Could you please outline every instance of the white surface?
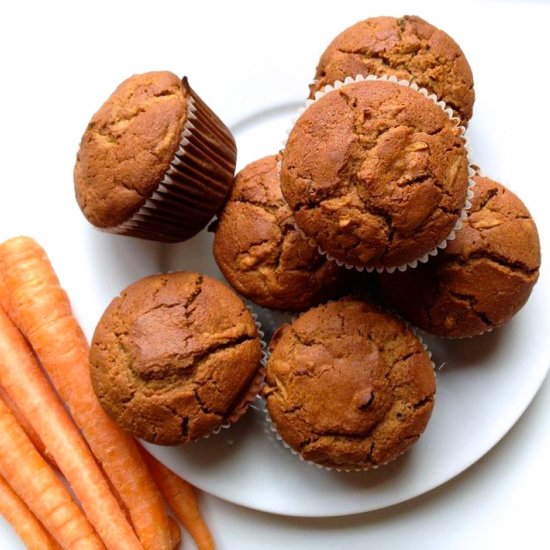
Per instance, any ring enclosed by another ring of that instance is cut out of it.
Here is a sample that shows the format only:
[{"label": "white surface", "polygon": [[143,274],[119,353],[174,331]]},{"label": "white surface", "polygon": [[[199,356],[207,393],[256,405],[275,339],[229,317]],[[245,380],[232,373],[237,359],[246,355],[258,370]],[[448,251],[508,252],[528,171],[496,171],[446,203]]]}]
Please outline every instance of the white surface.
[{"label": "white surface", "polygon": [[[304,96],[318,58],[328,41],[345,27],[364,17],[382,14],[416,13],[448,31],[461,45],[473,66],[477,98],[469,135],[476,160],[488,174],[518,192],[542,227],[547,223],[548,156],[550,115],[545,105],[549,87],[547,25],[550,18],[550,5],[545,2],[350,2],[279,2],[275,3],[96,2],[83,5],[55,2],[1,3],[0,8],[1,89],[0,175],[4,191],[0,207],[0,238],[28,232],[47,248],[89,336],[109,298],[131,281],[156,270],[163,258],[159,246],[101,234],[86,226],[72,196],[72,170],[77,144],[90,116],[121,79],[134,72],[163,68],[188,75],[193,86],[229,125],[250,113]],[[499,446],[465,474],[424,497],[381,512],[334,520],[297,520],[251,512],[207,496],[204,509],[221,548],[363,548],[376,544],[378,548],[547,548],[547,494],[550,487],[550,393],[548,381],[532,408]],[[0,548],[21,547],[3,522],[0,526]],[[506,417],[516,405],[513,400],[502,414]],[[547,245],[550,234],[545,228],[540,235]],[[529,378],[531,365],[525,361],[525,378]],[[430,458],[435,465],[441,458],[436,454]],[[466,417],[470,407],[465,403],[462,412]],[[461,444],[470,446],[469,436]]]}]

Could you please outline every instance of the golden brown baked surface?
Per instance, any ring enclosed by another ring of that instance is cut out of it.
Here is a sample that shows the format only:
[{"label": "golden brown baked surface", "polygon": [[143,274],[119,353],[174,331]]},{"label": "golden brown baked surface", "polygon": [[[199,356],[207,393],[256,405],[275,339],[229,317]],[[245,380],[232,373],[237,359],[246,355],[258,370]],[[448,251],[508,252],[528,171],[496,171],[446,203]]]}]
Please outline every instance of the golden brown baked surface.
[{"label": "golden brown baked surface", "polygon": [[142,206],[163,178],[178,147],[187,112],[187,91],[178,77],[170,72],[150,72],[130,77],[121,84],[92,118],[82,138],[74,172],[76,199],[86,218],[97,227],[113,227],[123,222]]},{"label": "golden brown baked surface", "polygon": [[271,352],[267,367],[267,382],[264,391],[270,415],[282,439],[305,459],[329,467],[367,469],[394,459],[409,448],[421,435],[431,415],[435,390],[435,378],[430,359],[417,337],[401,322],[363,301],[346,299],[309,309],[290,325],[284,325],[276,332],[270,345]]},{"label": "golden brown baked surface", "polygon": [[262,306],[284,310],[301,311],[334,295],[350,277],[350,272],[329,261],[304,239],[295,228],[292,213],[281,195],[277,166],[277,156],[270,156],[258,160],[245,167],[236,177],[231,193],[219,218],[214,241],[214,256],[219,267],[225,277],[238,292]]},{"label": "golden brown baked surface", "polygon": [[399,312],[422,329],[439,336],[450,337],[462,337],[478,335],[506,322],[525,304],[538,277],[541,258],[539,241],[536,226],[525,206],[517,196],[500,184],[488,178],[476,176],[471,209],[462,229],[458,232],[455,240],[449,242],[448,247],[427,263],[401,273],[385,274],[380,278],[383,294]]},{"label": "golden brown baked surface", "polygon": [[315,81],[311,86],[311,97],[318,90],[337,80],[342,80],[347,76],[374,74],[378,76],[393,75],[399,78],[412,81],[434,93],[456,112],[465,124],[472,116],[473,106],[475,98],[472,72],[464,54],[456,42],[445,33],[417,16],[405,16],[401,18],[383,17],[370,18],[355,24],[338,35],[327,48],[320,59],[316,72]]},{"label": "golden brown baked surface", "polygon": [[196,273],[180,272],[146,277],[131,285],[112,301],[97,326],[90,351],[91,376],[94,388],[103,407],[122,428],[150,442],[167,445],[182,443],[207,435],[231,417],[236,408],[253,399],[248,393],[258,373],[261,356],[261,345],[254,321],[242,301],[220,281]]},{"label": "golden brown baked surface", "polygon": [[295,124],[282,155],[281,188],[284,196],[293,211],[297,225],[333,257],[349,264],[368,267],[394,267],[413,261],[433,249],[450,233],[464,205],[468,186],[468,158],[460,131],[440,108],[418,92],[391,82],[370,81],[351,84],[327,94],[308,108]]}]

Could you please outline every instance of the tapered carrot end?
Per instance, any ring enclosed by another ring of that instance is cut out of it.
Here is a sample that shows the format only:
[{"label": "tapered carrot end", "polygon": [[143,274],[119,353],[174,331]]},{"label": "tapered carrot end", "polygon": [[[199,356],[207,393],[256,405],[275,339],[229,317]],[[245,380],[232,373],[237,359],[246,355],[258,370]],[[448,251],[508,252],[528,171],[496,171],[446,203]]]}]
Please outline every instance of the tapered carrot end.
[{"label": "tapered carrot end", "polygon": [[172,546],[172,550],[178,550],[180,546],[182,538],[181,534],[181,530],[179,525],[175,519],[171,516],[167,516],[168,518]]}]

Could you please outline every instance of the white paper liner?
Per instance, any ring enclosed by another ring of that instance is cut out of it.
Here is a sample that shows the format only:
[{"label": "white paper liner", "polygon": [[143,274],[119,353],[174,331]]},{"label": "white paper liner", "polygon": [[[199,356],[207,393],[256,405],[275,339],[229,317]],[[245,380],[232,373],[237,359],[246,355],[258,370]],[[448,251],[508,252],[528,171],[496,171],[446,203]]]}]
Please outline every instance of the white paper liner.
[{"label": "white paper liner", "polygon": [[[115,226],[100,229],[107,232],[157,240],[160,235],[167,237],[167,242],[178,242],[190,237],[194,232],[196,221],[194,217],[186,214],[182,209],[204,211],[204,190],[208,189],[211,201],[215,199],[221,205],[230,188],[229,182],[234,172],[234,166],[208,143],[208,139],[217,138],[227,146],[229,138],[233,139],[228,130],[227,136],[220,128],[216,128],[213,119],[217,118],[188,85],[184,77],[183,82],[188,86],[187,107],[187,114],[182,130],[178,149],[171,161],[168,169],[155,190],[140,208],[127,220]],[[197,173],[195,166],[197,153],[185,150],[190,146],[198,145],[211,156],[209,160],[216,163],[220,170],[224,170],[228,183],[221,181],[207,173]],[[182,177],[179,167],[184,167],[186,177],[192,184],[183,197],[178,182]],[[200,136],[200,130],[208,132],[207,140]],[[187,216],[191,219],[191,226],[185,226]]]},{"label": "white paper liner", "polygon": [[[276,428],[267,407],[267,403],[266,399],[262,399],[262,404],[260,409],[265,416],[264,432],[268,437],[272,437],[303,462],[310,465],[326,471],[349,472],[366,472],[374,470],[393,462],[408,451],[412,446],[404,450],[389,461],[379,463],[368,468],[348,468],[328,467],[306,459],[298,452],[285,442]],[[381,311],[389,314],[407,327],[416,337],[426,352],[430,360],[435,379],[437,380],[437,370],[432,357],[432,353],[429,349],[423,338],[419,335],[414,326],[400,316],[389,312],[377,305],[375,307]],[[288,323],[291,324],[305,312],[295,315],[295,317]],[[326,304],[334,302],[338,300],[329,300]],[[269,358],[269,352],[266,358],[266,363]]]},{"label": "white paper liner", "polygon": [[247,305],[258,317],[265,335],[266,340],[269,342],[276,331],[282,325],[292,322],[295,317],[301,313],[296,311],[280,310],[273,309],[258,305],[251,300],[243,297],[239,295]]},{"label": "white paper liner", "polygon": [[493,326],[481,333],[471,335],[461,336],[440,336],[432,335],[437,337],[438,338],[449,340],[465,340],[469,339],[476,338],[486,335],[492,332],[498,326]]},{"label": "white paper liner", "polygon": [[[460,124],[460,118],[455,115],[453,111],[443,100],[439,100],[435,94],[429,92],[426,88],[420,87],[415,83],[407,80],[401,80],[394,76],[378,76],[372,75],[364,76],[360,74],[354,77],[348,76],[342,81],[338,80],[331,85],[326,85],[323,89],[316,92],[314,98],[306,100],[305,106],[298,110],[297,114],[291,121],[292,127],[287,129],[285,138],[282,142],[283,148],[285,147],[292,128],[303,113],[323,96],[335,90],[358,82],[369,81],[388,81],[415,90],[430,100],[447,114],[449,118],[458,129],[463,140],[468,162],[468,187],[464,206],[456,222],[448,235],[431,250],[420,257],[414,260],[398,266],[388,267],[368,267],[347,263],[335,258],[320,247],[314,239],[307,235],[295,224],[296,228],[311,245],[317,247],[318,252],[337,264],[348,269],[354,269],[360,272],[366,271],[371,272],[376,271],[380,273],[384,271],[392,274],[395,270],[404,271],[408,268],[415,268],[419,263],[426,263],[430,258],[438,254],[438,250],[446,248],[448,241],[455,240],[456,232],[462,228],[463,221],[467,216],[467,211],[471,208],[472,188],[475,184],[472,178],[480,169],[471,162],[471,149],[464,135],[466,128]],[[280,158],[277,164],[280,176],[281,164]]]}]

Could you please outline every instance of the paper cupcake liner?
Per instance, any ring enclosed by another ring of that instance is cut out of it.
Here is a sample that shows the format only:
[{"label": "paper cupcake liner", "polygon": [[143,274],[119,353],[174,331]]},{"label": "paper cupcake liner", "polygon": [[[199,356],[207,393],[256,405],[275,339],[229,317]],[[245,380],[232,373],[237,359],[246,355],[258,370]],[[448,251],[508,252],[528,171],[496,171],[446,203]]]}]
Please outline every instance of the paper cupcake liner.
[{"label": "paper cupcake liner", "polygon": [[177,242],[188,239],[203,229],[220,208],[232,184],[236,162],[236,144],[230,131],[189,86],[187,78],[183,78],[182,82],[188,93],[188,106],[187,119],[183,127],[180,143],[167,171],[155,190],[140,208],[127,220],[116,226],[104,229],[109,232],[164,242]]},{"label": "paper cupcake liner", "polygon": [[[265,417],[264,431],[267,435],[272,437],[290,451],[293,455],[298,457],[302,462],[326,471],[349,472],[366,472],[377,469],[381,466],[384,466],[393,462],[408,451],[411,447],[404,450],[389,461],[379,463],[367,468],[350,468],[328,467],[306,459],[297,451],[287,444],[281,436],[278,431],[268,409],[266,400],[262,398],[262,405],[260,410],[264,413]],[[437,370],[432,357],[432,353],[423,339],[409,322],[398,315],[388,312],[383,308],[377,306],[381,311],[385,311],[395,317],[411,331],[416,337],[426,352],[430,360],[435,379],[437,379]],[[302,314],[297,314],[291,321],[292,322]],[[335,299],[325,303],[330,303],[336,301]],[[269,356],[268,352],[266,358],[266,364]]]},{"label": "paper cupcake liner", "polygon": [[255,303],[251,300],[240,295],[247,305],[248,308],[256,315],[260,322],[267,342],[269,342],[275,331],[283,324],[290,322],[299,312],[284,310],[278,310],[265,307]]},{"label": "paper cupcake liner", "polygon": [[475,338],[486,335],[492,332],[494,329],[499,327],[501,325],[494,325],[480,333],[476,334],[461,336],[435,336],[438,338],[449,340],[465,340]]},{"label": "paper cupcake liner", "polygon": [[[347,269],[354,269],[360,272],[366,271],[371,272],[375,271],[393,273],[396,269],[403,272],[408,268],[415,268],[419,263],[425,263],[432,257],[437,255],[439,250],[446,248],[448,242],[456,238],[456,232],[462,228],[463,221],[467,216],[467,211],[471,208],[472,188],[475,184],[472,178],[477,172],[478,167],[471,163],[471,149],[468,142],[464,136],[466,129],[461,123],[460,118],[455,115],[453,111],[443,100],[439,100],[435,94],[429,92],[426,88],[420,87],[415,83],[407,80],[401,80],[394,76],[378,76],[372,75],[364,76],[360,74],[354,77],[348,76],[342,81],[338,80],[331,85],[326,86],[315,93],[314,99],[308,99],[305,104],[291,121],[292,127],[287,130],[285,138],[282,143],[285,148],[292,128],[303,113],[323,96],[330,92],[357,82],[370,81],[385,81],[390,82],[413,89],[431,101],[445,112],[451,121],[459,131],[464,143],[468,161],[468,187],[464,205],[456,222],[448,235],[437,244],[434,248],[415,260],[394,267],[369,267],[348,263],[340,260],[327,253],[314,239],[307,235],[295,224],[296,228],[312,246],[316,246],[319,254],[326,256],[330,261],[334,261],[338,266],[343,266]],[[281,160],[278,164],[279,174],[281,167]]]},{"label": "paper cupcake liner", "polygon": [[256,374],[249,385],[244,396],[233,409],[228,417],[215,430],[198,439],[208,438],[212,435],[217,435],[224,429],[231,427],[231,425],[239,420],[249,408],[256,408],[254,402],[259,398],[259,394],[265,380],[267,357],[267,345],[265,341],[265,335],[261,324],[258,320],[258,316],[254,313],[248,305],[246,306],[253,318],[259,335],[261,347],[261,353],[260,366]]}]

